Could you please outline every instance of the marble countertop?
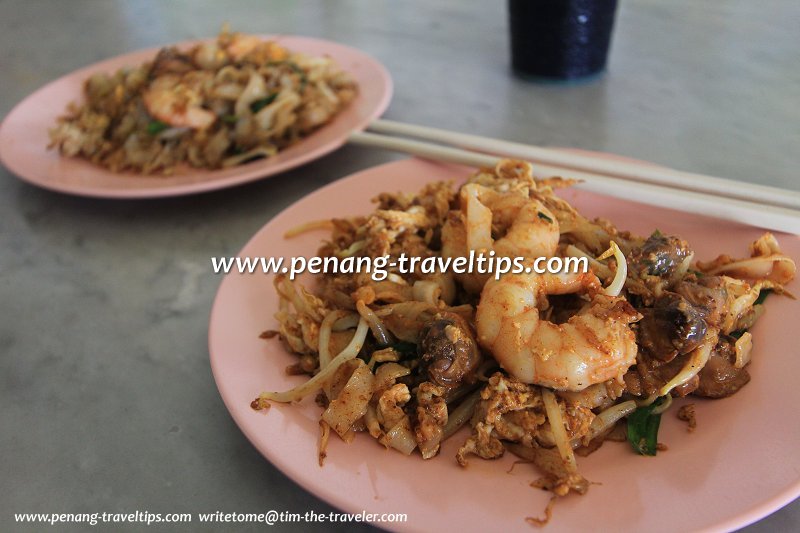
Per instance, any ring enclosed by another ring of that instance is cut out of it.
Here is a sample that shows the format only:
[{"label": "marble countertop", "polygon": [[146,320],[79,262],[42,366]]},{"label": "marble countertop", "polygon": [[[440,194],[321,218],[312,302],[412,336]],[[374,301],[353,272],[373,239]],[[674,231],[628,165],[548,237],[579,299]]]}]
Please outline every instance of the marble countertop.
[{"label": "marble countertop", "polygon": [[[270,179],[214,193],[149,201],[119,201],[79,198],[36,189],[0,168],[0,454],[0,531],[15,531],[13,513],[146,510],[188,512],[211,510],[258,512],[271,508],[295,512],[333,510],[280,473],[253,448],[232,421],[217,392],[208,363],[207,330],[209,311],[220,280],[208,267],[209,256],[233,255],[268,220],[302,195],[353,172],[402,156],[350,145],[308,165]],[[39,86],[79,67],[132,50],[215,34],[223,20],[239,31],[317,36],[361,48],[384,63],[395,79],[395,93],[386,118],[536,144],[607,151],[695,172],[799,190],[800,104],[800,4],[794,0],[762,2],[711,2],[639,0],[621,1],[607,74],[588,84],[538,86],[510,76],[505,4],[472,0],[377,2],[369,0],[329,1],[106,1],[6,0],[0,3],[0,117]],[[797,501],[747,529],[753,531],[800,530],[800,505]]]}]

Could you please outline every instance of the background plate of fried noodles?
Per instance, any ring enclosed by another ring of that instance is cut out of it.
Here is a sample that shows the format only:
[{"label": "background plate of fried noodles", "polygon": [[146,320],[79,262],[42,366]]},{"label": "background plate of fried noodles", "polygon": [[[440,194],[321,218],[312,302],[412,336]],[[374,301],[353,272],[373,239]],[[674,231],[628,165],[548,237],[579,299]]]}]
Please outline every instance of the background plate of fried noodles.
[{"label": "background plate of fried noodles", "polygon": [[[145,175],[126,172],[116,173],[82,159],[61,156],[57,150],[48,149],[48,130],[53,127],[70,102],[82,100],[83,83],[92,73],[103,72],[112,73],[123,67],[136,66],[155,57],[160,48],[142,50],[103,61],[73,72],[41,88],[19,103],[7,116],[0,127],[0,159],[9,170],[24,180],[44,188],[78,195],[112,198],[142,198],[172,196],[214,190],[254,181],[291,169],[327,154],[344,144],[350,132],[362,129],[371,121],[380,116],[388,106],[392,93],[392,82],[388,71],[372,57],[354,48],[328,41],[298,36],[279,35],[260,37],[274,40],[290,50],[316,56],[329,56],[359,84],[358,96],[328,124],[272,157],[220,170],[207,170],[182,166],[171,175]],[[203,41],[192,41],[175,44],[182,50]]]},{"label": "background plate of fried noodles", "polygon": [[[254,411],[249,404],[261,391],[290,389],[308,378],[284,374],[285,366],[296,361],[276,339],[259,339],[261,331],[278,328],[273,316],[279,303],[269,274],[228,274],[222,281],[210,317],[209,336],[211,366],[222,398],[239,427],[258,450],[280,470],[310,492],[347,512],[408,513],[407,523],[380,524],[393,530],[531,530],[524,518],[541,515],[551,495],[529,485],[540,476],[530,464],[512,466],[515,458],[510,454],[492,462],[473,457],[466,468],[459,467],[453,455],[469,433],[465,429],[444,443],[440,455],[426,462],[416,453],[408,457],[383,447],[367,435],[359,435],[348,445],[333,434],[323,468],[316,461],[321,408],[309,397],[295,405],[276,404],[264,411]],[[664,415],[658,440],[669,447],[655,457],[636,456],[627,443],[608,442],[588,457],[578,459],[579,470],[593,484],[586,495],[561,498],[555,505],[547,531],[583,530],[644,531],[732,530],[754,522],[793,500],[800,494],[800,429],[794,409],[800,402],[800,389],[794,381],[800,373],[800,348],[794,338],[799,303],[786,297],[771,297],[765,315],[753,328],[754,345],[750,384],[724,401],[694,398],[698,427],[692,434],[675,415],[675,407]],[[313,231],[285,240],[284,232],[310,220],[366,214],[373,210],[370,199],[382,192],[416,192],[427,182],[443,180],[463,181],[470,169],[409,159],[372,168],[335,182],[303,198],[270,221],[241,249],[240,256],[313,256],[328,231]],[[570,189],[559,193],[586,216],[610,218],[619,228],[646,235],[656,229],[683,237],[693,246],[698,258],[713,258],[722,253],[743,254],[763,230]],[[777,235],[787,256],[800,258],[800,240],[793,235]]]}]

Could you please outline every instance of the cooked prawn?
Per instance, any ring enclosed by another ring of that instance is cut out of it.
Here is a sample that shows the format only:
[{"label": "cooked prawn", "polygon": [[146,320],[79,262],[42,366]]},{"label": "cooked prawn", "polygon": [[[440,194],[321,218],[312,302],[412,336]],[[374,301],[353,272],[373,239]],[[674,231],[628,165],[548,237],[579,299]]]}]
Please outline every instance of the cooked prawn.
[{"label": "cooked prawn", "polygon": [[195,51],[193,57],[194,61],[202,68],[210,70],[215,70],[220,68],[225,65],[227,61],[227,57],[224,51],[214,42],[206,43],[200,44]]},{"label": "cooked prawn", "polygon": [[[526,193],[516,190],[500,192],[480,184],[472,183],[463,186],[460,193],[461,210],[451,212],[442,229],[442,256],[454,258],[467,256],[469,252],[484,253],[493,252],[500,257],[524,257],[529,258],[553,256],[557,248],[560,234],[557,219],[540,201],[528,197]],[[469,273],[458,276],[469,292],[479,293],[490,274]],[[495,240],[492,235],[499,235]]]},{"label": "cooked prawn", "polygon": [[230,41],[226,47],[226,51],[233,61],[241,61],[247,56],[253,53],[263,55],[260,59],[268,58],[273,61],[284,61],[288,56],[287,50],[278,44],[272,41],[264,41],[256,35],[251,35],[236,33],[230,37]]},{"label": "cooked prawn", "polygon": [[[619,380],[636,360],[637,350],[636,337],[629,324],[640,319],[641,315],[623,298],[602,294],[599,279],[590,272],[577,274],[507,274],[499,280],[489,280],[483,289],[476,315],[476,325],[479,341],[495,358],[507,372],[521,381],[561,390],[580,391],[592,385],[614,379]],[[547,309],[547,295],[569,294],[584,292],[592,297],[591,302],[564,324],[556,324],[540,317],[540,309]]]},{"label": "cooked prawn", "polygon": [[150,87],[142,94],[143,102],[149,114],[153,117],[173,127],[182,127],[196,129],[204,129],[209,127],[217,118],[215,113],[201,106],[202,98],[197,92],[175,76],[163,76],[153,81]]},{"label": "cooked prawn", "polygon": [[261,40],[257,36],[237,33],[231,37],[230,44],[225,48],[229,55],[234,61],[238,61],[256,48],[260,44]]}]

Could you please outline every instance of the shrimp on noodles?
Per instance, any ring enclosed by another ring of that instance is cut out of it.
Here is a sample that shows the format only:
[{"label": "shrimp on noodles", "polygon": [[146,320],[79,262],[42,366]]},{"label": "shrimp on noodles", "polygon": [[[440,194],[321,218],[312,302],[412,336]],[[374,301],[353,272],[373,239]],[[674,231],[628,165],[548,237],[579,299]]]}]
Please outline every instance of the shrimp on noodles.
[{"label": "shrimp on noodles", "polygon": [[[637,352],[636,337],[629,325],[642,317],[624,298],[601,295],[599,281],[594,274],[532,274],[507,274],[499,280],[489,280],[483,290],[476,314],[476,325],[479,342],[487,349],[507,372],[521,381],[560,390],[579,391],[593,385],[612,379],[620,380],[629,367],[635,363]],[[563,324],[556,324],[542,318],[539,309],[547,307],[547,295],[578,293],[585,290],[592,298],[591,302]]]},{"label": "shrimp on noodles", "polygon": [[329,123],[357,97],[358,86],[352,76],[339,68],[332,57],[308,55],[287,49],[278,42],[265,40],[258,36],[230,32],[224,27],[216,40],[203,42],[189,47],[164,47],[150,60],[139,65],[130,65],[113,73],[97,72],[84,82],[82,102],[71,103],[49,132],[50,146],[65,156],[83,158],[116,172],[131,171],[147,174],[171,174],[183,166],[208,169],[226,168],[273,156]]},{"label": "shrimp on noodles", "polygon": [[[468,183],[461,188],[460,195],[461,210],[451,212],[442,229],[442,255],[449,258],[466,257],[469,253],[484,254],[492,252],[499,257],[523,257],[530,258],[553,256],[559,243],[559,224],[552,212],[540,201],[530,197],[525,190],[499,191],[478,183]],[[478,293],[491,274],[474,272],[456,275],[468,291]]]},{"label": "shrimp on noodles", "polygon": [[198,129],[205,129],[212,125],[217,118],[215,114],[201,106],[202,99],[198,92],[187,86],[178,79],[172,76],[165,76],[155,80],[148,90],[144,92],[142,97],[144,104],[151,116],[173,127],[182,127]]},{"label": "shrimp on noodles", "polygon": [[[313,230],[331,230],[318,252],[319,257],[363,259],[408,257],[441,264],[472,258],[472,272],[439,266],[436,272],[410,272],[391,265],[379,280],[367,273],[333,272],[322,273],[315,293],[279,275],[275,283],[279,296],[278,326],[265,337],[277,336],[300,361],[286,370],[311,376],[288,391],[262,393],[251,405],[260,410],[275,402],[295,402],[318,391],[317,401],[322,407],[318,456],[323,458],[328,438],[369,438],[394,451],[430,460],[449,460],[465,467],[471,458],[498,459],[508,451],[532,464],[541,477],[530,483],[558,497],[586,493],[593,484],[580,473],[579,460],[610,440],[627,441],[633,454],[656,455],[658,419],[680,397],[725,398],[748,384],[750,362],[758,356],[758,333],[749,331],[765,313],[767,292],[792,296],[785,286],[795,277],[795,261],[780,249],[776,237],[766,234],[750,246],[750,258],[734,259],[726,254],[708,262],[698,261],[688,240],[656,230],[646,237],[618,229],[607,219],[586,217],[555,192],[573,182],[559,177],[535,179],[529,162],[506,160],[476,173],[457,189],[447,182],[430,183],[417,193],[379,194],[372,214],[304,224],[290,234]],[[476,261],[505,259],[515,267],[501,275],[476,269]],[[253,78],[240,98],[244,109],[265,93],[260,80]],[[465,434],[461,428],[470,430],[455,447],[445,441]],[[542,260],[560,271],[541,271]],[[260,113],[281,104],[279,96]],[[572,268],[566,259],[585,259]],[[259,50],[244,52],[249,59]]]}]

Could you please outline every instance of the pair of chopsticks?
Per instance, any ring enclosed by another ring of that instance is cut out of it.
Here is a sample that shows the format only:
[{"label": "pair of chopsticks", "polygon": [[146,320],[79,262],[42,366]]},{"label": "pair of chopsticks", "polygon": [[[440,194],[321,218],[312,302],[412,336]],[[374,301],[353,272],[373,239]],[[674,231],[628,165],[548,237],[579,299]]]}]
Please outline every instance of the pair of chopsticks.
[{"label": "pair of chopsticks", "polygon": [[368,132],[353,132],[348,139],[351,143],[407,153],[429,159],[475,167],[494,167],[501,158],[523,159],[531,162],[538,177],[560,176],[582,180],[578,187],[589,191],[639,202],[718,218],[778,231],[800,234],[800,192],[701,175],[621,159],[600,157],[584,153],[551,149],[387,120],[375,120],[368,127]]}]

